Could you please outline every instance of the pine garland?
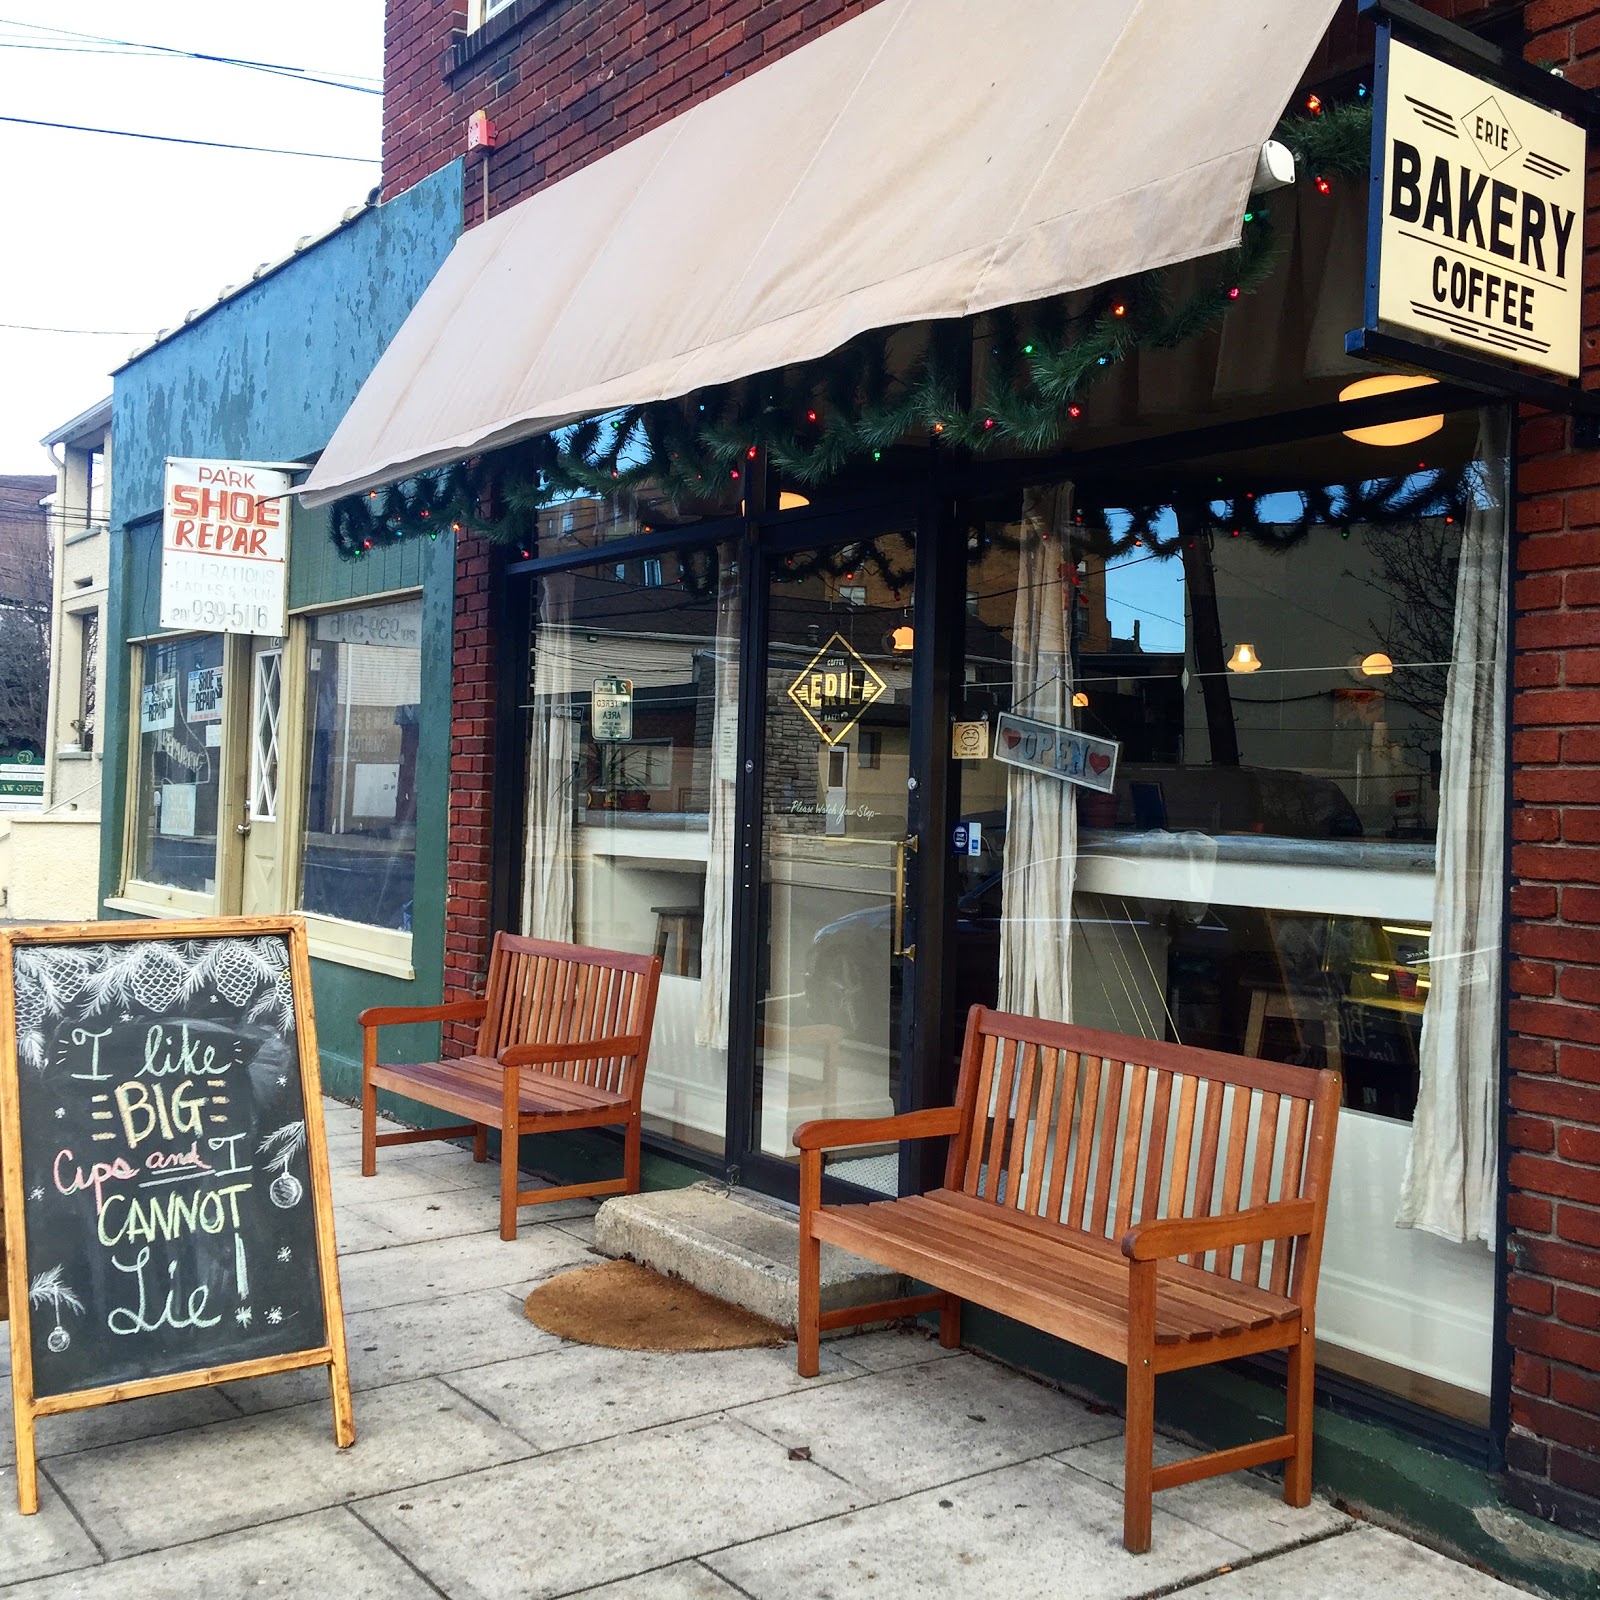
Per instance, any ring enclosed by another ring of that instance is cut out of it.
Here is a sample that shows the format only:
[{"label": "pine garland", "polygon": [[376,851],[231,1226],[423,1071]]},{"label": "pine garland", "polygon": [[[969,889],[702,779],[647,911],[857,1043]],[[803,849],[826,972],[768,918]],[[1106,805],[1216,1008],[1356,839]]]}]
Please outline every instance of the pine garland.
[{"label": "pine garland", "polygon": [[[933,450],[1048,452],[1068,438],[1094,386],[1113,367],[1141,349],[1174,349],[1214,328],[1231,305],[1258,288],[1277,262],[1269,205],[1254,204],[1244,217],[1240,246],[1204,265],[1200,283],[1175,302],[1168,272],[1159,269],[1095,292],[992,313],[981,322],[988,343],[974,369],[974,318],[928,324],[923,347],[905,371],[896,371],[886,331],[863,334],[821,361],[756,376],[676,400],[633,407],[333,505],[330,532],[340,555],[351,560],[403,539],[469,531],[532,554],[541,510],[577,496],[611,499],[647,493],[675,504],[714,499],[719,488],[741,481],[748,462],[762,448],[785,481],[806,487],[826,482],[857,461],[877,460],[909,436],[922,436]],[[1371,115],[1364,88],[1358,101],[1324,110],[1313,95],[1309,114],[1287,119],[1276,132],[1318,189],[1368,170]],[[1152,509],[1135,517],[1143,536],[1155,541]],[[1273,540],[1243,513],[1239,532]]]}]

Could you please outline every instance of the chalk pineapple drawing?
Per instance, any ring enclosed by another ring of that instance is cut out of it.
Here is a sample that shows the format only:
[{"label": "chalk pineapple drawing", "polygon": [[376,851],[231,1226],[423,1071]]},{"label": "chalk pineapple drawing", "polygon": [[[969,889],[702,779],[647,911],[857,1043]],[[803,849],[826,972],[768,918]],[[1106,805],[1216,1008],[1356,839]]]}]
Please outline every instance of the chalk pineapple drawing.
[{"label": "chalk pineapple drawing", "polygon": [[29,1304],[35,1307],[48,1303],[54,1311],[55,1325],[47,1338],[47,1346],[52,1352],[61,1353],[70,1346],[70,1336],[62,1323],[63,1306],[82,1315],[85,1308],[83,1302],[71,1288],[65,1284],[62,1277],[63,1270],[59,1265],[34,1277],[29,1286]]},{"label": "chalk pineapple drawing", "polygon": [[287,1029],[293,1020],[292,976],[288,961],[287,946],[281,938],[267,936],[254,941],[264,975],[271,981],[266,991],[247,1014],[247,1020],[253,1021],[268,1014],[280,1028]]},{"label": "chalk pineapple drawing", "polygon": [[25,1062],[42,1070],[47,1065],[44,1023],[64,1015],[68,1007],[81,996],[93,966],[93,954],[73,949],[66,950],[25,947],[14,951],[14,973],[19,1057]]},{"label": "chalk pineapple drawing", "polygon": [[164,1014],[180,1000],[193,994],[197,986],[191,959],[192,945],[176,945],[142,941],[119,946],[98,947],[99,969],[87,981],[96,1011],[110,1004],[134,1004],[147,1013]]},{"label": "chalk pineapple drawing", "polygon": [[303,1185],[288,1169],[292,1160],[304,1150],[306,1145],[306,1124],[301,1120],[284,1125],[266,1136],[259,1144],[258,1153],[266,1157],[265,1166],[278,1174],[269,1186],[269,1199],[281,1209],[289,1209],[298,1204],[303,1195]]}]

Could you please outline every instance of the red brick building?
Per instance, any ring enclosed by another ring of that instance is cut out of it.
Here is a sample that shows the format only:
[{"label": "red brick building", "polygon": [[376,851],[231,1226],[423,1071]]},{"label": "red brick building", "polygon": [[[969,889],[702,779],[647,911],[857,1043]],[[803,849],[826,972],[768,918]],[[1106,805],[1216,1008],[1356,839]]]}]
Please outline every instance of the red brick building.
[{"label": "red brick building", "polygon": [[[1516,411],[1511,453],[1515,516],[1509,551],[1514,580],[1510,603],[1508,943],[1504,956],[1504,1079],[1496,1094],[1501,1113],[1499,1230],[1489,1264],[1471,1263],[1482,1320],[1483,1381],[1462,1384],[1447,1362],[1388,1348],[1356,1350],[1334,1362],[1337,1393],[1360,1413],[1363,1394],[1385,1397],[1376,1409],[1399,1427],[1472,1456],[1476,1437],[1491,1464],[1503,1466],[1505,1495],[1514,1505],[1572,1529],[1600,1535],[1600,461],[1593,424],[1523,405]],[[549,189],[755,73],[873,9],[870,0],[523,0],[473,10],[416,0],[392,0],[388,8],[384,194],[391,197],[466,151],[469,117],[486,112],[498,135],[491,150],[467,156],[466,208],[469,228]],[[538,765],[538,730],[531,759],[518,755],[530,735],[512,708],[528,699],[526,670],[532,613],[549,601],[518,586],[517,572],[544,553],[551,512],[541,512],[537,552],[462,533],[458,545],[446,988],[463,994],[480,985],[493,930],[525,921],[533,899],[519,809],[523,789],[537,780],[526,764],[507,774],[508,757]],[[1415,1062],[1414,1020],[1423,1008],[1400,945],[1427,911],[1352,912],[1339,932],[1333,924],[1346,913],[1297,903],[1269,914],[1255,954],[1275,952],[1277,980],[1287,984],[1283,940],[1291,917],[1309,911],[1322,929],[1312,963],[1325,979],[1339,961],[1370,973],[1347,980],[1316,1031],[1301,1000],[1256,1018],[1253,1053],[1328,1059],[1342,1045],[1349,1066],[1362,1048],[1347,1035],[1354,1017],[1399,1017],[1402,1027],[1371,1044],[1372,1061]],[[1427,737],[1412,729],[1396,697],[1377,709],[1358,681],[1314,694],[1332,698],[1331,757],[1311,761],[1241,723],[1240,738],[1254,748],[1281,752],[1261,765],[1300,770],[1302,800],[1322,781],[1311,772],[1340,774],[1366,837],[1409,848],[1420,837],[1414,807],[1426,825],[1431,800],[1429,762],[1416,754]],[[1198,933],[1170,924],[1157,941],[1152,914],[1131,920],[1146,932],[1109,935],[1098,956],[1122,983],[1136,1014],[1175,1031],[1185,1028],[1251,1040],[1243,1014],[1262,982],[1251,970],[1252,951],[1205,956]],[[1600,89],[1600,5],[1593,0],[1538,0],[1484,5],[1435,0],[1427,8],[1586,89]],[[1082,666],[1127,697],[1135,651],[1147,676],[1162,645],[1150,641],[1173,623],[1172,603],[1150,589],[1125,587],[1110,609],[1090,618],[1110,647]],[[1294,107],[1310,92],[1341,102],[1364,98],[1373,51],[1371,30],[1344,4],[1301,80]],[[1154,732],[1137,757],[1146,776],[1123,801],[1143,826],[1173,831],[1206,827],[1177,815],[1172,753]],[[884,557],[872,571],[823,570],[827,607],[876,609],[888,618],[902,600],[892,561]],[[895,735],[887,726],[881,735],[851,743],[848,762],[824,762],[823,787],[847,817],[857,795],[880,796],[869,761],[889,761]],[[740,1164],[718,1135],[697,1138],[692,1111],[661,1112],[662,1151],[720,1171]],[[1334,181],[1334,196],[1353,193],[1356,204],[1338,212],[1333,232],[1302,213],[1296,250],[1337,256],[1332,240],[1358,244],[1362,218],[1361,183]],[[642,538],[641,556],[619,550],[614,577],[651,604],[650,590],[661,583],[659,531],[640,510],[631,530]],[[987,590],[981,564],[970,561],[967,593],[968,686],[983,677],[972,642],[1002,616],[1004,584]],[[1600,388],[1600,269],[1585,230],[1584,381]],[[602,666],[601,656],[582,647],[610,637],[599,623],[572,623],[569,675]],[[830,939],[845,939],[833,922],[814,921],[792,938],[813,938],[803,982],[815,982]],[[718,210],[740,206],[748,196],[721,191],[713,171],[701,196],[708,239],[715,235]],[[1276,464],[1259,469],[1262,500],[1296,480]],[[792,616],[794,650],[818,636],[819,624],[800,608]],[[1186,660],[1206,676],[1193,639],[1164,647],[1179,667]],[[648,900],[672,897],[665,873],[642,888],[641,908],[663,913]],[[987,529],[1016,525],[970,513],[968,538],[988,544]],[[662,796],[676,780],[661,755],[645,786]],[[1378,979],[1387,963],[1400,975],[1382,995],[1360,993],[1359,983]],[[1238,826],[1270,835],[1278,829],[1263,799],[1260,811]],[[690,793],[703,777],[683,782],[671,809],[688,812],[704,804]],[[1202,426],[1236,415],[1209,394]],[[1143,728],[1161,723],[1152,692],[1141,691]],[[1358,722],[1363,749],[1346,760],[1339,743]],[[1197,749],[1199,708],[1191,713],[1173,712]],[[761,1168],[761,1139],[752,1133],[743,1175]],[[1200,578],[1185,557],[1187,603],[1194,609]],[[752,1116],[750,1091],[728,1090],[735,1111]],[[1238,995],[1212,993],[1218,971],[1230,973]],[[1346,471],[1343,444],[1316,450]],[[1460,429],[1459,460],[1472,462],[1476,445]],[[1355,954],[1331,955],[1335,939],[1355,940]],[[655,749],[668,749],[685,735],[660,731]],[[578,896],[596,896],[595,878],[579,876]],[[757,1047],[755,1113],[760,1121],[761,1047]],[[1588,223],[1600,202],[1591,165]],[[1380,1083],[1366,1109],[1380,1116],[1385,1091]],[[1470,1535],[1452,1523],[1445,1536],[1470,1547]],[[1140,407],[1123,395],[1121,420],[1130,422]],[[1159,544],[1168,526],[1157,519],[1145,536]],[[1164,983],[1149,960],[1156,949],[1167,963]],[[954,937],[964,937],[969,913],[963,900]],[[584,617],[585,594],[581,575],[573,616]],[[1124,759],[1139,746],[1133,733],[1123,729]],[[1092,596],[1097,570],[1092,561],[1081,577]],[[737,1077],[738,1041],[732,1043],[726,1071]],[[666,637],[671,628],[651,624],[638,636]],[[735,922],[734,928],[755,934],[769,922]],[[1315,290],[1298,313],[1314,320]],[[1321,287],[1330,305],[1338,296],[1330,277]],[[1214,722],[1207,730],[1215,761],[1219,735]],[[635,675],[643,687],[654,669],[642,664]],[[1114,902],[1108,890],[1096,892],[1101,910]],[[1311,204],[1303,172],[1298,205]],[[961,801],[960,815],[978,815],[971,800]],[[781,987],[767,969],[768,999]],[[1179,696],[1192,699],[1186,667]],[[769,934],[765,947],[776,964],[778,947]],[[860,474],[846,475],[851,493],[860,488]],[[1229,357],[1206,347],[1222,369]],[[1120,510],[1110,518],[1113,534],[1122,526]],[[763,908],[749,915],[770,920],[774,913]],[[1264,403],[1242,408],[1259,418]],[[1207,801],[1225,812],[1232,800]],[[1220,448],[1211,434],[1204,449]]]}]

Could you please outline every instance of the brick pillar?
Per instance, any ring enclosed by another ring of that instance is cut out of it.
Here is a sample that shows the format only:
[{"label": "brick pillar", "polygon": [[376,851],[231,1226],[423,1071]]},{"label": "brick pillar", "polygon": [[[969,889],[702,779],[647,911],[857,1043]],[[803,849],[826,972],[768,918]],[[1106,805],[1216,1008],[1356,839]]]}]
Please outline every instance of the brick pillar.
[{"label": "brick pillar", "polygon": [[[1508,1339],[1513,1351],[1512,1430],[1507,1443],[1508,1491],[1515,1504],[1567,1526],[1600,1535],[1600,452],[1575,449],[1568,419],[1529,412],[1520,424],[1513,636],[1512,868],[1509,997]],[[1530,61],[1564,63],[1567,78],[1589,89],[1600,85],[1600,4],[1593,0],[1534,0],[1526,7]],[[1584,361],[1591,374],[1600,359],[1600,263],[1590,254],[1586,274]],[[1591,164],[1586,238],[1592,236],[1600,190]]]},{"label": "brick pillar", "polygon": [[[446,928],[444,951],[444,1000],[470,999],[482,994],[490,941],[490,872],[495,695],[495,642],[491,624],[491,546],[482,537],[464,533],[457,538],[454,624]],[[445,1024],[445,1054],[457,1054],[469,1049],[476,1039],[475,1025]]]}]

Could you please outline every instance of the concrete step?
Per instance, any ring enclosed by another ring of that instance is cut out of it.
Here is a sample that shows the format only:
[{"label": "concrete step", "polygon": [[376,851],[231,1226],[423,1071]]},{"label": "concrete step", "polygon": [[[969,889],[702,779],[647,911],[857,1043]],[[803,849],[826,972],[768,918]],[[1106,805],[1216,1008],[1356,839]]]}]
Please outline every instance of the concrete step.
[{"label": "concrete step", "polygon": [[[704,1292],[733,1303],[783,1327],[793,1328],[798,1315],[798,1209],[757,1193],[707,1182],[686,1188],[615,1197],[601,1204],[595,1219],[595,1245],[608,1256],[625,1257],[685,1281]],[[903,1277],[827,1244],[821,1254],[821,1305],[824,1310],[891,1300],[907,1292]]]}]

